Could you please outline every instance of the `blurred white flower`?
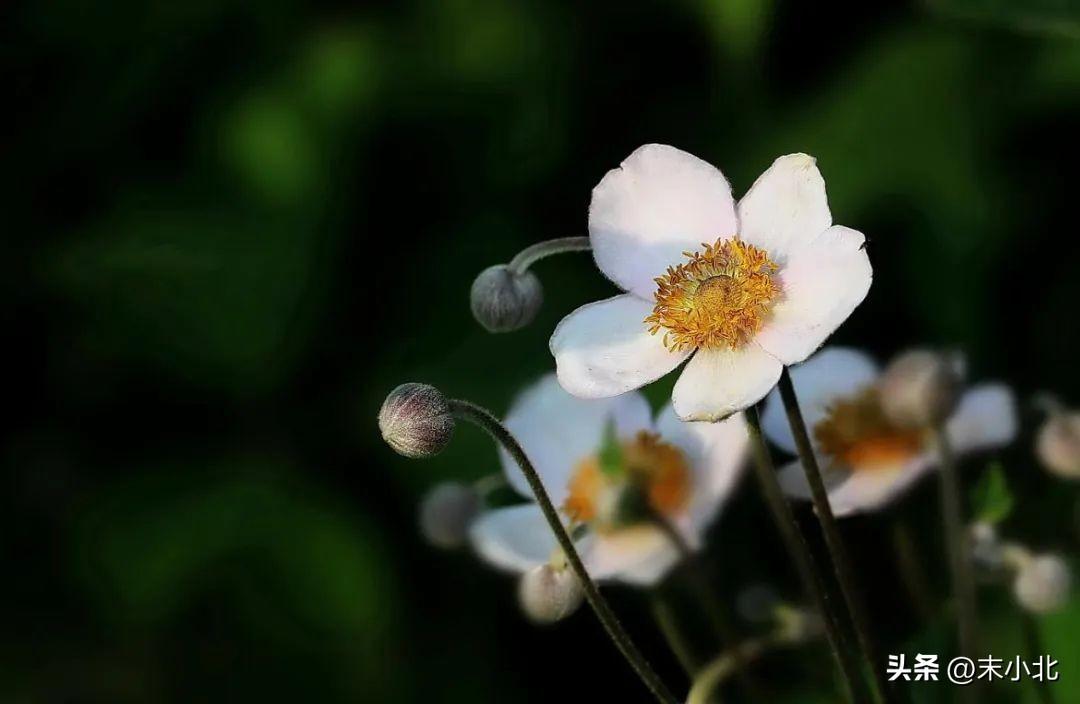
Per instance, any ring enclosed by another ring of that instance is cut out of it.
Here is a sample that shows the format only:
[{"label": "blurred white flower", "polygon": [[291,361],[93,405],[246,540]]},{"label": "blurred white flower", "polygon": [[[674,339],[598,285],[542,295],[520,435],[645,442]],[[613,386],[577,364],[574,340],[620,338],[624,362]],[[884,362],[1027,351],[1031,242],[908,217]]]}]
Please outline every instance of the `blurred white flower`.
[{"label": "blurred white flower", "polygon": [[[659,513],[677,529],[692,548],[700,547],[704,532],[735,485],[745,458],[748,436],[742,414],[715,424],[687,424],[678,419],[669,404],[653,422],[649,405],[640,393],[630,393],[611,399],[584,400],[568,395],[551,373],[522,393],[508,412],[504,425],[515,435],[538,472],[554,504],[560,508],[591,577],[648,586],[656,582],[678,561],[678,551],[648,514]],[[473,545],[482,557],[499,568],[522,573],[549,562],[557,543],[538,506],[532,503],[488,511],[473,523],[470,533]],[[524,497],[533,498],[525,478],[507,453],[501,452],[502,464],[510,485]]]},{"label": "blurred white flower", "polygon": [[1059,408],[1052,410],[1038,432],[1036,439],[1036,453],[1040,461],[1048,471],[1059,476],[1072,479],[1080,478],[1080,413]]},{"label": "blurred white flower", "polygon": [[[879,368],[869,356],[851,348],[829,347],[792,370],[792,380],[821,465],[831,507],[837,516],[878,509],[905,492],[915,481],[937,466],[938,453],[929,430],[896,426],[882,410]],[[1006,445],[1015,437],[1017,423],[1013,393],[1001,383],[976,385],[963,393],[944,427],[954,451],[959,454]],[[795,455],[796,447],[778,392],[770,394],[762,420],[764,433],[778,446]],[[802,466],[795,461],[780,470],[780,482],[788,495],[809,500],[811,496]]]},{"label": "blurred white flower", "polygon": [[735,206],[725,175],[705,161],[670,146],[652,144],[638,148],[616,169],[610,171],[593,191],[589,217],[589,235],[598,268],[627,293],[578,308],[560,323],[549,342],[561,384],[573,395],[584,398],[608,398],[653,382],[690,358],[675,387],[672,399],[675,412],[684,420],[718,420],[757,402],[775,385],[783,366],[800,362],[816,350],[866,296],[873,276],[861,232],[832,224],[823,180],[812,157],[801,153],[779,157]]},{"label": "blurred white flower", "polygon": [[1067,563],[1060,556],[1052,554],[1032,555],[1019,564],[1013,584],[1013,591],[1018,603],[1025,609],[1037,614],[1047,614],[1061,609],[1067,601],[1071,584],[1071,574]]}]

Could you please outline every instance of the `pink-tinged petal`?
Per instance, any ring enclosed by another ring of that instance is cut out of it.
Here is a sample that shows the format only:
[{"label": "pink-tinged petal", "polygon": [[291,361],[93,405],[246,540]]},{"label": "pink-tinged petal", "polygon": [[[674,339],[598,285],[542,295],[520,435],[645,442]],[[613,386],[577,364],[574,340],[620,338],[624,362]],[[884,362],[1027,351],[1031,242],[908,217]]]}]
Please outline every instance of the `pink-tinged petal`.
[{"label": "pink-tinged petal", "polygon": [[824,182],[813,158],[805,154],[793,154],[779,157],[757,180],[738,204],[740,239],[767,251],[773,260],[782,264],[788,259],[789,254],[807,243],[832,224]]},{"label": "pink-tinged petal", "polygon": [[[533,464],[553,502],[558,507],[565,500],[569,478],[579,462],[596,453],[601,444],[604,431],[609,420],[613,421],[619,438],[630,439],[640,431],[652,429],[651,410],[647,401],[640,393],[633,392],[609,399],[579,399],[567,393],[561,386],[553,373],[549,373],[521,393],[514,401],[504,419],[504,424],[516,438]],[[532,492],[520,468],[506,452],[500,449],[500,458],[509,483],[523,496],[532,497]]]},{"label": "pink-tinged petal", "polygon": [[774,306],[770,317],[756,337],[757,343],[787,365],[801,362],[820,347],[866,297],[872,281],[872,270],[864,245],[866,240],[860,232],[841,226],[834,226],[822,232],[807,245],[794,252],[779,273],[783,296]]},{"label": "pink-tinged petal", "polygon": [[[790,373],[804,420],[810,430],[825,417],[829,405],[838,399],[853,395],[874,383],[879,375],[879,370],[875,361],[864,352],[851,348],[830,346],[822,350],[803,363],[791,368]],[[769,440],[789,453],[795,454],[797,449],[790,428],[782,401],[777,390],[773,391],[768,398],[762,418],[763,432]]]},{"label": "pink-tinged petal", "polygon": [[1000,447],[1008,444],[1016,437],[1018,423],[1014,393],[1005,385],[998,383],[987,383],[972,387],[962,397],[957,408],[946,424],[946,431],[956,452],[969,452]]},{"label": "pink-tinged petal", "polygon": [[582,398],[599,398],[615,396],[648,384],[673,370],[689,355],[690,351],[672,352],[664,346],[662,334],[650,334],[644,321],[652,310],[652,305],[627,294],[582,306],[562,320],[551,337],[550,348],[555,358],[559,382],[569,393]]},{"label": "pink-tinged petal", "polygon": [[589,214],[589,232],[596,262],[603,273],[622,288],[650,302],[656,289],[654,279],[662,275],[667,267],[684,261],[683,252],[699,250],[702,244],[734,236],[737,224],[730,185],[721,172],[710,164],[688,153],[667,145],[649,144],[636,149],[618,168],[608,172],[593,191]]},{"label": "pink-tinged petal", "polygon": [[[880,509],[900,497],[934,466],[931,456],[920,455],[892,466],[857,470],[841,469],[828,466],[819,458],[830,507],[837,518]],[[786,465],[780,470],[778,478],[784,493],[793,498],[806,501],[813,500],[804,469],[798,460]]]},{"label": "pink-tinged petal", "polygon": [[595,534],[590,544],[582,552],[582,558],[588,572],[595,580],[616,581],[645,587],[655,585],[678,561],[680,555],[671,540],[658,529],[650,525],[643,524],[608,533]]},{"label": "pink-tinged petal", "polygon": [[754,343],[750,343],[736,350],[727,349],[699,350],[685,368],[674,388],[672,398],[674,410],[681,419],[691,421],[714,421],[723,419],[756,403],[774,387],[781,373],[782,364]]}]

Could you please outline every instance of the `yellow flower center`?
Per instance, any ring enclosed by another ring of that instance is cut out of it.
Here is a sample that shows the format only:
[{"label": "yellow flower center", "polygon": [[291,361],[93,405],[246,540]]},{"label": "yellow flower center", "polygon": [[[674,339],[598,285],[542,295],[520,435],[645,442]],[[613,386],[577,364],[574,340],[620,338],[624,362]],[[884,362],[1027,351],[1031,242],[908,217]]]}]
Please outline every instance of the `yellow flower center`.
[{"label": "yellow flower center", "polygon": [[871,386],[850,397],[836,401],[828,407],[826,416],[814,426],[813,433],[822,452],[852,470],[893,467],[917,454],[925,445],[925,436],[921,431],[898,428],[889,421],[882,409],[878,388]]},{"label": "yellow flower center", "polygon": [[631,440],[621,443],[623,469],[615,475],[604,472],[598,455],[590,455],[578,463],[568,483],[568,494],[562,509],[571,520],[578,523],[590,523],[600,529],[611,528],[626,522],[624,502],[638,496],[647,503],[647,508],[666,516],[677,515],[688,504],[691,493],[691,472],[686,458],[680,450],[665,442],[655,433],[641,431]]},{"label": "yellow flower center", "polygon": [[656,279],[657,288],[653,313],[644,320],[653,335],[664,329],[664,343],[672,352],[695,348],[711,349],[726,347],[734,350],[748,342],[761,328],[780,292],[779,283],[775,276],[778,267],[764,250],[734,238],[717,240],[715,244],[703,244],[704,250],[699,252],[683,252],[689,261],[669,268],[665,275]]}]

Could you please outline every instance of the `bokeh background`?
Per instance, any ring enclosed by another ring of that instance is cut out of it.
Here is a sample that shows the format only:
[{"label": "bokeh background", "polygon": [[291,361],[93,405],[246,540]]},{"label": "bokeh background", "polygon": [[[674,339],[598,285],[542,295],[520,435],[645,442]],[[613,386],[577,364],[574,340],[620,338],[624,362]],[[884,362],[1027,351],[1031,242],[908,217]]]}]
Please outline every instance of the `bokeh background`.
[{"label": "bokeh background", "polygon": [[[467,293],[474,273],[541,239],[584,233],[590,188],[634,148],[650,140],[671,143],[720,165],[741,194],[777,154],[803,150],[818,156],[837,221],[867,232],[876,281],[868,299],[836,337],[885,357],[913,342],[957,346],[967,351],[972,377],[1010,379],[1024,401],[1025,435],[1001,458],[1018,504],[1003,530],[1040,548],[1075,549],[1074,487],[1042,475],[1030,458],[1031,394],[1043,388],[1080,403],[1075,155],[1080,111],[1080,6],[1068,0],[936,0],[924,3],[811,3],[774,0],[297,2],[57,0],[6,4],[0,12],[0,55],[8,104],[2,154],[4,254],[0,262],[0,303],[6,335],[0,523],[0,700],[7,702],[452,702],[649,701],[586,610],[552,630],[529,627],[515,609],[512,580],[481,567],[467,552],[439,553],[417,537],[414,507],[426,488],[443,478],[476,478],[497,470],[496,454],[482,434],[464,427],[441,458],[415,463],[393,455],[378,437],[374,416],[385,393],[401,381],[424,380],[502,412],[517,389],[552,367],[545,340],[562,314],[612,291],[585,255],[568,255],[538,264],[548,299],[535,325],[514,335],[486,336],[469,316]],[[926,483],[885,515],[845,523],[887,652],[950,649],[942,617],[919,621],[897,577],[890,525],[900,519],[913,526],[933,591],[946,585],[933,482]],[[726,600],[759,581],[793,596],[796,585],[750,481],[715,527],[709,559]],[[829,661],[818,649],[770,659],[760,672],[775,701],[832,702]],[[1080,606],[1045,622],[1050,650],[1064,665],[1058,701],[1080,701]],[[647,594],[612,588],[611,597],[664,675],[681,691],[686,682],[651,624]],[[987,633],[1005,658],[1021,652],[1006,592],[989,587],[983,594]],[[918,701],[949,701],[952,690],[929,685],[916,689]],[[999,701],[1035,700],[1031,686],[998,691]],[[670,379],[649,391],[658,406],[670,389]]]}]

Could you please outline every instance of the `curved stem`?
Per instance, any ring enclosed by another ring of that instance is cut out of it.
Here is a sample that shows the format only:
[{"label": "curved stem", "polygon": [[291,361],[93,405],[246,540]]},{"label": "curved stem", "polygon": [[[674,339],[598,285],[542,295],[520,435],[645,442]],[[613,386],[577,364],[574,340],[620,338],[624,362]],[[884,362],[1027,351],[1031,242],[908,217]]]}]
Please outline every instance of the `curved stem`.
[{"label": "curved stem", "polygon": [[[703,564],[677,527],[661,514],[653,511],[652,520],[674,546],[679,554],[681,563],[685,566],[688,579],[697,601],[701,604],[719,639],[719,648],[724,649],[734,646],[737,642],[737,635],[723,608],[709,584],[709,579]],[[754,683],[744,669],[739,667],[739,676],[743,686],[756,699],[760,699],[760,687]]]},{"label": "curved stem", "polygon": [[452,412],[459,418],[470,421],[484,430],[509,453],[522,471],[541,509],[568,561],[580,582],[587,600],[616,646],[657,700],[665,704],[678,704],[678,701],[664,684],[629,636],[589,575],[579,555],[535,469],[514,436],[487,410],[468,401],[455,399],[449,402]]},{"label": "curved stem", "polygon": [[590,239],[586,236],[577,236],[552,239],[544,241],[528,246],[516,255],[507,266],[513,273],[522,274],[534,263],[546,257],[561,253],[587,251],[591,249]]},{"label": "curved stem", "polygon": [[758,482],[791,558],[795,564],[807,596],[812,602],[821,616],[832,654],[842,675],[845,701],[854,701],[854,694],[861,690],[857,683],[861,680],[857,663],[852,660],[836,616],[831,608],[825,582],[789,504],[780,487],[770,453],[762,435],[758,407],[750,407],[745,413],[753,451],[755,472]]},{"label": "curved stem", "polygon": [[747,640],[720,655],[704,667],[695,679],[687,698],[686,704],[706,704],[717,701],[713,697],[718,687],[734,673],[740,671],[744,665],[757,660],[772,651],[785,646],[794,646],[809,640],[809,634],[797,636],[780,630],[773,633]]},{"label": "curved stem", "polygon": [[884,678],[885,671],[880,662],[870,631],[869,621],[853,567],[830,505],[828,496],[787,366],[782,371],[778,386],[799,455],[811,492],[814,506],[844,599],[850,613],[862,657],[872,673],[871,687],[874,700],[878,702],[893,701]]},{"label": "curved stem", "polygon": [[935,438],[940,458],[941,496],[944,528],[952,579],[957,618],[960,654],[972,658],[977,656],[977,629],[976,596],[973,571],[965,536],[960,481],[950,442],[944,429],[940,426],[935,429]]}]

